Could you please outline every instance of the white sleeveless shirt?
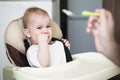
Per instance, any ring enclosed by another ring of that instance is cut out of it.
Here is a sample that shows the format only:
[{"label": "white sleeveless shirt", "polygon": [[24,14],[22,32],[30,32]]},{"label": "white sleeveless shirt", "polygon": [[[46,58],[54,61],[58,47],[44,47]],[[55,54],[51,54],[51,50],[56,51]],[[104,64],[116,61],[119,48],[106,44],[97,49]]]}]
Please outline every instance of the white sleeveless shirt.
[{"label": "white sleeveless shirt", "polygon": [[[50,62],[49,66],[53,66],[60,65],[66,63],[66,59],[64,47],[62,42],[58,41],[55,41],[53,44],[49,45],[50,55]],[[32,45],[28,50],[26,55],[27,57],[28,63],[29,61],[30,66],[35,67],[42,67],[39,62],[37,56],[38,52],[37,54],[38,50],[38,45]]]}]

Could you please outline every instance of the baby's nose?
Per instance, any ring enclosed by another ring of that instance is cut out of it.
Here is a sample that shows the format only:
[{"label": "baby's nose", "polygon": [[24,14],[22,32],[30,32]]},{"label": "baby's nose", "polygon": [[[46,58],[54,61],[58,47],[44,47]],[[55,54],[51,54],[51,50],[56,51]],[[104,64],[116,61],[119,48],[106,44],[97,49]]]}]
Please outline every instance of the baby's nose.
[{"label": "baby's nose", "polygon": [[43,32],[43,33],[47,34],[48,33],[48,29],[44,29]]}]

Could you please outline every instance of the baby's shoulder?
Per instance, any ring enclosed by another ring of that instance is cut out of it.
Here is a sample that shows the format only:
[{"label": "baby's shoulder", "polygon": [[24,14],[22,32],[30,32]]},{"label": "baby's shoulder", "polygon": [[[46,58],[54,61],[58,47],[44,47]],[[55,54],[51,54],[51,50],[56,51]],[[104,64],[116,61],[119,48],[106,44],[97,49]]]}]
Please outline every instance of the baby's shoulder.
[{"label": "baby's shoulder", "polygon": [[33,50],[38,48],[38,45],[32,45],[27,49],[29,50]]}]

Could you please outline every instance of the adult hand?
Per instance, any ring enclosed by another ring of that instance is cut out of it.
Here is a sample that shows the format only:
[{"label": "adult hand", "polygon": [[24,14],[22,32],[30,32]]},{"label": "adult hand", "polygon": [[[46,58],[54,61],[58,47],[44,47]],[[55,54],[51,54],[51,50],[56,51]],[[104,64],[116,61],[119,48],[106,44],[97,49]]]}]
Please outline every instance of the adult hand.
[{"label": "adult hand", "polygon": [[[114,31],[114,22],[112,16],[110,12],[104,9],[97,9],[96,12],[100,13],[100,16],[98,17],[93,16],[89,18],[88,22],[88,26],[86,30],[88,34],[89,33],[93,34],[93,36],[94,38],[97,51],[101,53],[111,60],[112,61],[117,65],[120,66],[120,48],[116,41],[115,42]],[[108,16],[105,14],[109,14]]]},{"label": "adult hand", "polygon": [[[98,51],[102,52],[106,50],[107,47],[108,49],[108,44],[112,42],[110,41],[115,42],[114,33],[114,24],[112,16],[110,12],[104,9],[97,9],[96,12],[100,13],[100,16],[98,17],[93,16],[89,18],[88,22],[87,33],[92,33],[94,37],[95,41],[95,43],[97,50]],[[107,17],[106,14],[109,14]]]}]

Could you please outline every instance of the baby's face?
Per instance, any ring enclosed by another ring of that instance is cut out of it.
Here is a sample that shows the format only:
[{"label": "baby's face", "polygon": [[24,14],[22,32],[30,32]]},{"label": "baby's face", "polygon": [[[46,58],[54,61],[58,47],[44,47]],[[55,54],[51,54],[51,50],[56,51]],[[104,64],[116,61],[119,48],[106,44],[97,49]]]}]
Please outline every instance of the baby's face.
[{"label": "baby's face", "polygon": [[[28,30],[29,36],[27,37],[30,37],[32,44],[36,44],[40,43],[40,39],[44,40],[41,38],[45,38],[45,41],[47,37],[47,40],[48,44],[51,40],[52,36],[52,32],[50,24],[50,18],[47,16],[42,16],[37,14],[33,14],[30,18],[28,25]],[[38,38],[39,35],[40,38]]]}]

